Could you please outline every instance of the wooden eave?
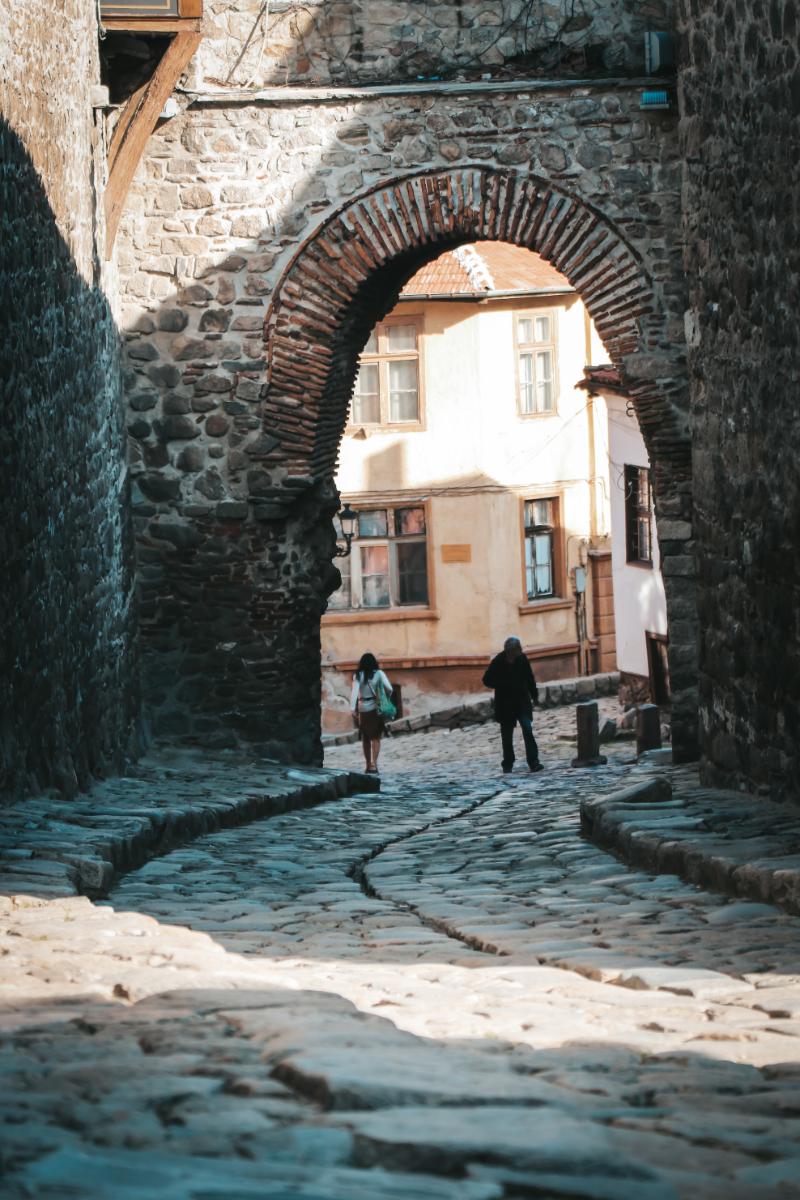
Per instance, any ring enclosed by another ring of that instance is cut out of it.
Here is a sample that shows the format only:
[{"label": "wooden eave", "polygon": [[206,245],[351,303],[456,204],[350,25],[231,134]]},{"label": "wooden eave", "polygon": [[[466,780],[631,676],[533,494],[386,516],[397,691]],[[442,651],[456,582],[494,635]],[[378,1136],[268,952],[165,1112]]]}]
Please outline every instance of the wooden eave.
[{"label": "wooden eave", "polygon": [[108,156],[108,180],[105,193],[106,256],[110,257],[129,189],[147,142],[169,97],[201,40],[202,0],[181,0],[181,11],[192,15],[176,18],[125,17],[103,18],[103,27],[109,30],[172,34],[171,39],[151,78],[131,95],[124,107],[112,135]]}]

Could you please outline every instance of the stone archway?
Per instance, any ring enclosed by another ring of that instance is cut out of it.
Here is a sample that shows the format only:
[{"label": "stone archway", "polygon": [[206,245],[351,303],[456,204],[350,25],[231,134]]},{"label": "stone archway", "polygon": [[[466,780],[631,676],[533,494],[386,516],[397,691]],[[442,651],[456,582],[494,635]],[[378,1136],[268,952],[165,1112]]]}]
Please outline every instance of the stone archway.
[{"label": "stone archway", "polygon": [[[587,202],[528,174],[481,167],[456,167],[398,178],[362,194],[331,216],[303,243],[286,268],[272,298],[265,325],[268,370],[259,470],[252,474],[251,498],[267,519],[290,513],[301,496],[326,487],[333,475],[360,352],[375,321],[392,308],[406,279],[423,263],[450,247],[470,241],[491,240],[511,242],[536,251],[561,271],[580,294],[632,397],[653,466],[657,518],[671,629],[670,659],[673,691],[673,733],[676,758],[694,758],[696,743],[696,674],[694,566],[691,550],[691,460],[683,347],[674,337],[675,319],[663,283],[655,282],[618,228]],[[327,521],[331,508],[330,496],[320,507],[321,519]]]}]

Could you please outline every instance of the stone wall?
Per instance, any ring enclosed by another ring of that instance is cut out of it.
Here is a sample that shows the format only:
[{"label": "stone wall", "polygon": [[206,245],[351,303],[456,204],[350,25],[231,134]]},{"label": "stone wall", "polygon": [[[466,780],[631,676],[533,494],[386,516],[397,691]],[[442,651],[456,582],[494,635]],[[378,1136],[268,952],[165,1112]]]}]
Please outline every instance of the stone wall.
[{"label": "stone wall", "polygon": [[757,784],[772,794],[800,795],[800,473],[800,432],[796,412],[799,381],[797,301],[800,288],[800,72],[798,65],[797,6],[793,0],[775,0],[771,5],[728,0],[712,6],[685,3],[683,32],[685,67],[682,78],[686,261],[691,293],[688,321],[694,418],[695,502],[698,538],[701,728],[709,779]]},{"label": "stone wall", "polygon": [[478,78],[487,71],[568,76],[638,73],[643,67],[643,30],[671,28],[673,0],[616,0],[449,0],[270,0],[242,0],[234,6],[227,0],[206,0],[205,39],[190,72],[190,86],[196,89],[255,88],[273,85],[386,82],[422,78]]},{"label": "stone wall", "polygon": [[0,476],[2,492],[0,678],[0,795],[9,798],[52,785],[69,794],[95,774],[114,768],[131,745],[137,710],[134,683],[131,548],[126,486],[118,336],[103,290],[97,250],[100,238],[98,139],[88,88],[99,79],[95,6],[73,0],[61,5],[57,20],[45,0],[33,0],[6,8],[0,38],[2,120],[0,124],[0,296],[3,330],[0,349],[3,419],[0,429]]},{"label": "stone wall", "polygon": [[[533,245],[590,291],[592,310],[637,394],[655,465],[660,530],[678,626],[673,665],[688,755],[694,738],[694,655],[689,462],[683,352],[684,289],[679,244],[679,166],[673,115],[642,115],[637,88],[519,83],[504,94],[481,84],[425,95],[301,98],[286,94],[247,100],[197,95],[154,135],[132,191],[117,241],[127,341],[129,413],[149,695],[157,728],[225,741],[238,731],[271,743],[293,728],[287,747],[298,758],[319,755],[319,615],[333,586],[330,479],[344,411],[370,314],[377,320],[418,263],[457,241],[494,236]],[[373,205],[398,225],[393,259],[369,217]],[[301,336],[291,313],[314,293],[317,316]],[[461,199],[457,224],[448,224],[449,190]],[[321,279],[312,262],[322,249],[333,267]],[[265,355],[264,323],[271,305],[270,346]],[[268,368],[273,392],[264,397]]]}]

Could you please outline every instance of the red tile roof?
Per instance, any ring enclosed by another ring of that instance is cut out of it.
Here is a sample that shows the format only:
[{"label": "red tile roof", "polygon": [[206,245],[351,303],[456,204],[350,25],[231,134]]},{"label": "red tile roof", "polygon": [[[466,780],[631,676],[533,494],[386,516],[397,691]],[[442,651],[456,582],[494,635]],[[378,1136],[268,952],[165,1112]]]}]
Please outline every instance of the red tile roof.
[{"label": "red tile roof", "polygon": [[568,280],[537,254],[521,247],[502,242],[482,242],[465,245],[444,253],[421,268],[404,286],[400,297],[441,296],[481,296],[496,292],[513,292],[525,294],[572,290]]},{"label": "red tile roof", "polygon": [[584,367],[584,377],[577,383],[577,387],[587,391],[591,395],[601,394],[605,392],[610,392],[624,396],[628,394],[622,383],[618,368],[610,363]]}]

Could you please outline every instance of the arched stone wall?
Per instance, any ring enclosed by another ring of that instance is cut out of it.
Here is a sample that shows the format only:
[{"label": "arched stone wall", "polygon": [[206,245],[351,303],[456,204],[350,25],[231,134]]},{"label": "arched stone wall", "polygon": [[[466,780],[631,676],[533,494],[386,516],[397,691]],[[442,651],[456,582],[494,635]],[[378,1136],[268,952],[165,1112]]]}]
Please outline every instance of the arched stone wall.
[{"label": "arched stone wall", "polygon": [[360,351],[375,321],[392,308],[405,281],[421,264],[451,246],[484,239],[511,242],[535,250],[562,272],[579,292],[632,395],[654,469],[657,514],[669,606],[678,612],[670,638],[676,745],[680,757],[692,757],[695,744],[695,630],[687,604],[691,599],[693,568],[687,546],[691,536],[689,494],[691,485],[690,444],[686,423],[684,378],[667,333],[670,311],[637,255],[610,221],[583,200],[527,173],[467,166],[403,176],[357,197],[322,225],[297,251],[276,289],[266,319],[268,378],[264,401],[264,422],[269,435],[252,500],[266,502],[276,513],[301,491],[317,488],[333,477]]},{"label": "arched stone wall", "polygon": [[155,131],[131,190],[116,247],[127,354],[126,383],[146,700],[155,733],[223,745],[239,736],[301,761],[319,757],[320,617],[334,583],[331,475],[357,355],[370,323],[388,308],[414,266],[447,246],[481,237],[525,238],[563,268],[584,294],[635,395],[654,463],[660,532],[670,606],[676,733],[693,741],[695,666],[684,323],[685,289],[681,258],[675,113],[642,113],[637,82],[545,82],[434,84],[420,94],[326,92],[299,98],[290,88],[261,96],[187,94],[185,110]]}]

